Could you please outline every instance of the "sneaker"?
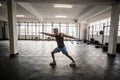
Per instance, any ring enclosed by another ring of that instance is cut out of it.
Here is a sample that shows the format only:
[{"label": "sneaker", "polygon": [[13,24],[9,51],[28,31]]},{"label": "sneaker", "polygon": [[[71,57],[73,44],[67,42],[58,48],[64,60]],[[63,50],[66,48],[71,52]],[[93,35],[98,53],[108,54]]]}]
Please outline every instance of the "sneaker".
[{"label": "sneaker", "polygon": [[76,65],[75,62],[73,62],[69,65],[71,66],[75,66]]},{"label": "sneaker", "polygon": [[50,65],[56,65],[56,62],[51,62]]}]

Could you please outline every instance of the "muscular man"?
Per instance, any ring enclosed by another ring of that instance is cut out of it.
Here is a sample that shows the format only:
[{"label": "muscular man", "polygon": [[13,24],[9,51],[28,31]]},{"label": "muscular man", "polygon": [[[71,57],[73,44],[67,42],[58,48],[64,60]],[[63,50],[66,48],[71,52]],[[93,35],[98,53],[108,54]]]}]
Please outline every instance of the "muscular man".
[{"label": "muscular man", "polygon": [[58,28],[54,28],[53,30],[54,34],[44,33],[46,32],[40,32],[43,34],[53,37],[55,37],[58,47],[54,49],[51,53],[51,55],[53,60],[54,61],[49,64],[52,65],[56,65],[56,62],[54,54],[61,51],[61,52],[67,56],[72,62],[70,65],[73,66],[71,65],[75,65],[75,61],[68,53],[65,46],[64,41],[64,37],[72,38],[73,39],[77,39],[73,37],[65,34],[64,33],[60,33],[58,32]]}]

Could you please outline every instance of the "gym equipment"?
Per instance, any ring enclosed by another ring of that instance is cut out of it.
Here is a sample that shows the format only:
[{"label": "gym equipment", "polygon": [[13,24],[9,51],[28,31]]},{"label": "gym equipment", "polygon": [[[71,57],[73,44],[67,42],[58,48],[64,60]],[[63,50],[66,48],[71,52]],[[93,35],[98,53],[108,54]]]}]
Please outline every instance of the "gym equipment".
[{"label": "gym equipment", "polygon": [[103,31],[100,31],[100,33],[102,36],[102,46],[104,46],[104,36],[105,28],[110,26],[105,26],[105,23],[103,23]]},{"label": "gym equipment", "polygon": [[94,38],[91,38],[90,41],[91,44],[94,44],[94,40],[95,42]]},{"label": "gym equipment", "polygon": [[92,26],[92,37],[93,39],[94,30],[94,26]]},{"label": "gym equipment", "polygon": [[103,35],[103,31],[100,31],[99,34],[102,35]]},{"label": "gym equipment", "polygon": [[79,44],[79,42],[76,42],[76,44]]},{"label": "gym equipment", "polygon": [[100,48],[101,46],[100,42],[96,40],[94,41],[95,47],[96,48]]},{"label": "gym equipment", "polygon": [[89,39],[86,43],[89,44],[90,44],[90,43]]},{"label": "gym equipment", "polygon": [[80,44],[80,41],[76,41],[76,44]]},{"label": "gym equipment", "polygon": [[89,41],[89,37],[90,29],[90,25],[88,28],[88,39]]},{"label": "gym equipment", "polygon": [[[94,32],[94,26],[92,26],[90,27],[89,25],[88,30],[88,40],[86,41],[85,39],[84,43],[90,44],[94,44],[94,40],[93,36]],[[90,28],[92,28],[92,37],[91,39],[89,34],[90,32]]]},{"label": "gym equipment", "polygon": [[106,43],[104,43],[106,44],[102,46],[103,52],[107,52],[108,50],[108,45],[110,44]]}]

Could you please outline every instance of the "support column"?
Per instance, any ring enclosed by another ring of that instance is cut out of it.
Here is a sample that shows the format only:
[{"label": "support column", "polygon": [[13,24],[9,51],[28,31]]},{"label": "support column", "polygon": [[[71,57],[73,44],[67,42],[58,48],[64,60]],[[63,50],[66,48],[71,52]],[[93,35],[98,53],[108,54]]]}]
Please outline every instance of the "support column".
[{"label": "support column", "polygon": [[75,23],[76,34],[75,32],[76,36],[74,37],[79,38],[79,34],[78,31],[79,33],[78,25],[79,27],[78,22]]},{"label": "support column", "polygon": [[86,37],[87,36],[86,33],[87,27],[87,23],[80,23],[80,29],[81,27],[80,32],[81,40],[86,41],[87,40]]},{"label": "support column", "polygon": [[116,56],[116,50],[117,46],[116,48],[117,44],[117,35],[118,31],[119,17],[119,5],[112,5],[111,16],[111,23],[110,30],[109,43],[108,51],[108,55],[112,56]]},{"label": "support column", "polygon": [[17,53],[18,55],[18,46],[17,39],[18,41],[17,32],[17,26],[16,28],[17,24],[16,26],[17,21],[16,16],[16,2],[13,0],[7,0],[7,4],[8,14],[8,20],[9,32],[9,36],[10,50],[10,57],[15,57],[16,55]]},{"label": "support column", "polygon": [[81,28],[80,23],[78,23],[79,31],[79,41],[81,38],[80,39],[81,35],[80,37]]}]

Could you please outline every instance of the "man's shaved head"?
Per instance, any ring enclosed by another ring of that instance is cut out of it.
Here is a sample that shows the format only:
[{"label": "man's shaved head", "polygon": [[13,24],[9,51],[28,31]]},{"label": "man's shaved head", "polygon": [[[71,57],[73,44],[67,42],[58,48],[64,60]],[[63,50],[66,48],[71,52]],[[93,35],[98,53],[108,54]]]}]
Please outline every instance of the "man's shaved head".
[{"label": "man's shaved head", "polygon": [[58,33],[58,28],[55,28],[53,29],[54,33]]}]

